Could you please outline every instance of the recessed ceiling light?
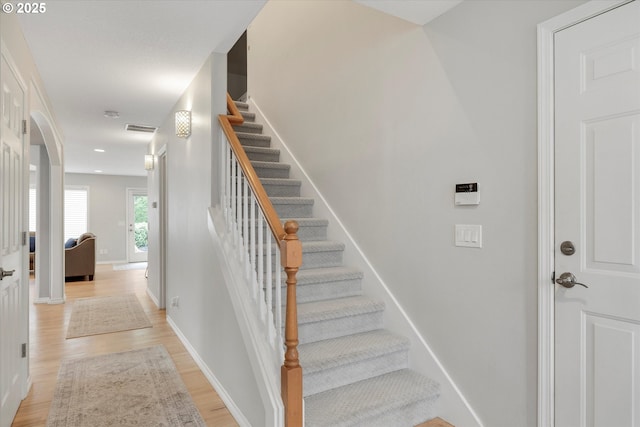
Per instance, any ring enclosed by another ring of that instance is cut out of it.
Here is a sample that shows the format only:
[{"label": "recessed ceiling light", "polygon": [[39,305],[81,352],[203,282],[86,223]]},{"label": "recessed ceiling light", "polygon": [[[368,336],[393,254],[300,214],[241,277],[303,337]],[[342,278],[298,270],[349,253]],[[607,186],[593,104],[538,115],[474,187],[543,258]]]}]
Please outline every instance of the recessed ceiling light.
[{"label": "recessed ceiling light", "polygon": [[95,173],[103,173],[103,171],[101,170],[94,170]]},{"label": "recessed ceiling light", "polygon": [[119,118],[119,112],[110,110],[106,110],[104,113],[104,117],[115,119]]},{"label": "recessed ceiling light", "polygon": [[94,149],[95,152],[103,153],[106,151],[103,149],[95,148],[97,149]]}]

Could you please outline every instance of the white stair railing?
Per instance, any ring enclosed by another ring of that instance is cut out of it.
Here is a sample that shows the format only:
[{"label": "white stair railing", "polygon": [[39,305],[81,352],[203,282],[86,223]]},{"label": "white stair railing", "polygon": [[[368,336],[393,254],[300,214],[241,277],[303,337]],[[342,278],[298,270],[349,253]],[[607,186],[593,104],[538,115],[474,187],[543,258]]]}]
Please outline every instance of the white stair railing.
[{"label": "white stair railing", "polygon": [[[227,232],[232,235],[233,247],[244,266],[243,270],[248,283],[253,306],[252,312],[257,316],[273,360],[278,362],[273,364],[275,369],[284,360],[280,368],[281,389],[286,427],[303,427],[302,371],[297,352],[298,334],[296,286],[296,275],[302,263],[302,246],[297,236],[298,223],[290,220],[283,226],[244,150],[232,126],[244,122],[230,95],[226,95],[229,115],[220,115],[219,120],[222,127],[223,142],[220,154],[222,207]],[[281,313],[283,305],[281,292],[282,268],[286,274],[287,293],[284,320]]]}]

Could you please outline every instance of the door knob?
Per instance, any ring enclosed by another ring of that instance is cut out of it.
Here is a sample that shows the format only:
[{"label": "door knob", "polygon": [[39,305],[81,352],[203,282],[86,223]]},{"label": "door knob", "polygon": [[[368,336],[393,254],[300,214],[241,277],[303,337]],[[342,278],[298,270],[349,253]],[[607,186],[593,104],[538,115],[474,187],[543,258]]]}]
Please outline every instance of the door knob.
[{"label": "door knob", "polygon": [[1,280],[5,277],[11,276],[14,274],[15,270],[5,270],[2,268],[0,268],[0,280]]},{"label": "door knob", "polygon": [[588,288],[588,286],[582,283],[577,282],[576,276],[573,274],[569,272],[564,272],[566,273],[562,273],[556,280],[556,283],[566,288],[572,288],[576,285],[579,285]]}]

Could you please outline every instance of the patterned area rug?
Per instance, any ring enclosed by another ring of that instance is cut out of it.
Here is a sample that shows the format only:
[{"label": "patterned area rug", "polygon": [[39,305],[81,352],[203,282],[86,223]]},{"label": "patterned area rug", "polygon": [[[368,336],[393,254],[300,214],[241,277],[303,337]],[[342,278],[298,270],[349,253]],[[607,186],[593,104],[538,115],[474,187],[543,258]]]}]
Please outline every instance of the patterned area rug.
[{"label": "patterned area rug", "polygon": [[206,426],[179,375],[171,358],[163,346],[156,346],[139,350],[80,359],[63,361],[59,371],[57,384],[47,422],[47,427],[69,427],[135,426],[139,427],[154,426],[187,426],[191,427]]},{"label": "patterned area rug", "polygon": [[87,298],[79,299],[74,301],[66,339],[84,336],[95,335],[151,327],[151,323],[147,317],[137,297],[133,294]]}]

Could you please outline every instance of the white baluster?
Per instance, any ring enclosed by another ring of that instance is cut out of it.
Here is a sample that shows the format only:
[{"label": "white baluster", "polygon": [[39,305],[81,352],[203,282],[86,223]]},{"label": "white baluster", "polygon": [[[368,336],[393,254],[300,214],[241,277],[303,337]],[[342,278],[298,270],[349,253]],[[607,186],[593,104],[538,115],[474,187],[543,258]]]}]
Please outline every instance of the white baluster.
[{"label": "white baluster", "polygon": [[255,196],[251,193],[251,204],[250,208],[251,220],[250,251],[251,273],[251,282],[253,286],[252,293],[255,301],[258,294],[256,271],[257,266],[256,261],[256,252],[257,248],[256,241],[256,231],[257,227],[256,214],[256,201]]},{"label": "white baluster", "polygon": [[284,352],[283,349],[283,343],[282,330],[283,326],[282,319],[282,294],[281,289],[282,271],[280,253],[279,247],[275,255],[275,306],[274,304],[275,315],[276,348],[278,351],[278,360],[282,360]]},{"label": "white baluster", "polygon": [[237,243],[236,238],[236,230],[234,224],[235,212],[236,188],[235,182],[236,178],[237,163],[235,155],[232,151],[231,156],[231,180],[230,185],[231,189],[230,212],[230,222],[231,228],[233,235],[233,241],[235,245]]},{"label": "white baluster", "polygon": [[236,248],[239,248],[241,244],[241,208],[242,188],[242,184],[243,172],[238,161],[236,168],[236,192],[235,223],[237,236],[236,241]]},{"label": "white baluster", "polygon": [[242,210],[242,236],[244,243],[244,247],[242,252],[244,255],[245,263],[245,276],[248,281],[251,277],[251,263],[249,259],[249,183],[246,178],[244,181],[244,192],[242,201],[243,201],[244,206]]},{"label": "white baluster", "polygon": [[264,220],[263,215],[261,210],[258,213],[258,239],[257,243],[258,247],[258,268],[257,272],[258,292],[259,297],[258,300],[258,304],[260,311],[260,318],[264,323],[264,287],[263,289],[264,281],[264,245],[263,238]]},{"label": "white baluster", "polygon": [[265,283],[266,297],[267,320],[268,338],[271,343],[274,340],[272,328],[273,324],[272,287],[273,283],[272,264],[272,244],[273,238],[269,228],[266,228],[265,232],[266,250],[267,253],[266,258],[266,285]]}]

